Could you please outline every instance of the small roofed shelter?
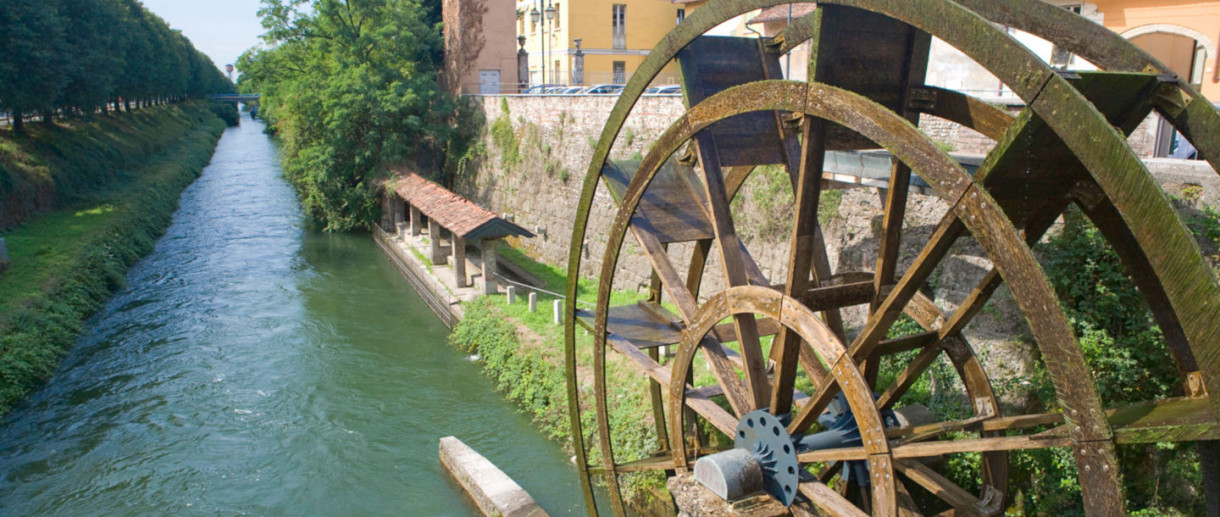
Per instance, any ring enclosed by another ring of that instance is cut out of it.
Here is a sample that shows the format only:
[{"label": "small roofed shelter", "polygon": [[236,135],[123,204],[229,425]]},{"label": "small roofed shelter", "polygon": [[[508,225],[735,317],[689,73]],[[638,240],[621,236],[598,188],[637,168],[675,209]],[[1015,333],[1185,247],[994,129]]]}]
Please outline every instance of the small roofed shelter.
[{"label": "small roofed shelter", "polygon": [[453,257],[454,277],[458,287],[467,287],[465,247],[467,242],[476,242],[482,254],[483,268],[483,293],[496,294],[497,246],[502,239],[510,236],[533,237],[532,233],[465,198],[415,173],[405,172],[388,181],[385,186],[389,208],[386,218],[392,218],[393,230],[400,234],[408,227],[411,236],[420,237],[426,222],[428,239],[430,243],[430,260],[437,265],[446,264],[448,257],[441,245],[443,229],[451,234],[449,255]]}]

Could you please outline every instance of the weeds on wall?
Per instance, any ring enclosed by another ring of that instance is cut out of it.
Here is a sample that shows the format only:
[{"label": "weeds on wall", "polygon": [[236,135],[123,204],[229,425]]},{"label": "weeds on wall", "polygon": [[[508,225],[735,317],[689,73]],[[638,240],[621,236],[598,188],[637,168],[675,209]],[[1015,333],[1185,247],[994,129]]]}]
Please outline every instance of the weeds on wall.
[{"label": "weeds on wall", "polygon": [[507,169],[514,169],[521,164],[520,141],[514,130],[508,105],[506,99],[502,98],[500,102],[500,113],[493,121],[489,127],[489,133],[494,144],[501,154],[501,161]]}]

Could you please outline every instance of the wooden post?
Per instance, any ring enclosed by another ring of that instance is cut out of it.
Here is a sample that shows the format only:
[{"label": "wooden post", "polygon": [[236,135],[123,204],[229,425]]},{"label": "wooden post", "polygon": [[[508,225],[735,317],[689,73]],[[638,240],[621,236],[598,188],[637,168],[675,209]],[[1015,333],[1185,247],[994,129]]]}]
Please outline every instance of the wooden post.
[{"label": "wooden post", "polygon": [[395,193],[391,191],[390,196],[393,230],[395,237],[401,236],[402,225],[405,216],[404,211],[404,201]]},{"label": "wooden post", "polygon": [[442,265],[446,264],[447,257],[442,251],[440,246],[441,234],[442,233],[440,225],[433,220],[429,220],[428,236],[430,243],[430,257],[434,265]]},{"label": "wooden post", "polygon": [[465,241],[455,235],[451,238],[452,246],[452,250],[454,274],[456,287],[461,288],[467,286],[466,269]]},{"label": "wooden post", "polygon": [[500,239],[487,239],[481,241],[483,265],[483,272],[482,276],[484,285],[483,294],[496,294],[497,290],[495,277],[497,269],[497,246]]},{"label": "wooden post", "polygon": [[392,221],[392,212],[391,199],[393,195],[391,192],[387,191],[383,199],[380,222],[381,229],[388,230]]},{"label": "wooden post", "polygon": [[409,205],[410,215],[410,232],[411,236],[416,237],[420,236],[422,228],[422,215],[419,209],[413,205]]}]

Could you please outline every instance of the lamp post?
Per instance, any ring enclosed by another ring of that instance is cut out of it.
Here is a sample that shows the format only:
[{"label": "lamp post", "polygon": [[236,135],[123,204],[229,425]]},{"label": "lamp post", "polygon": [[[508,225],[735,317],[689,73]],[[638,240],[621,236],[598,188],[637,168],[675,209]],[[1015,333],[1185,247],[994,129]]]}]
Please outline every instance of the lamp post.
[{"label": "lamp post", "polygon": [[538,7],[533,8],[530,13],[531,22],[539,29],[538,34],[539,34],[540,48],[542,56],[540,67],[540,80],[539,84],[546,84],[545,75],[545,62],[546,58],[545,49],[545,41],[542,36],[543,32],[545,28],[541,26],[540,21],[542,17],[541,13],[539,9],[542,4],[542,0],[538,0]]},{"label": "lamp post", "polygon": [[584,54],[581,48],[582,39],[577,38],[573,40],[575,48],[575,53],[573,63],[572,76],[573,82],[577,85],[584,85]]},{"label": "lamp post", "polygon": [[[552,30],[553,32],[553,20],[556,14],[556,10],[550,0],[548,0],[545,11],[546,26],[552,26]],[[558,83],[558,70],[552,69],[552,80]],[[544,69],[548,64],[548,60],[543,62]],[[544,50],[544,60],[547,58]]]}]

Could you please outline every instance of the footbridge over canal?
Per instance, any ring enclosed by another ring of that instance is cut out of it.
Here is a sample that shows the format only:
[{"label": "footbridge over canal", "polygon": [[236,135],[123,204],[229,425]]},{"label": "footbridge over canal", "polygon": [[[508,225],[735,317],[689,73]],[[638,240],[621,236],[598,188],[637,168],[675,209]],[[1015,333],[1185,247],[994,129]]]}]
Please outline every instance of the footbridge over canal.
[{"label": "footbridge over canal", "polygon": [[256,94],[209,94],[207,99],[211,100],[225,102],[244,103],[255,102],[259,101],[261,94],[254,93]]}]

